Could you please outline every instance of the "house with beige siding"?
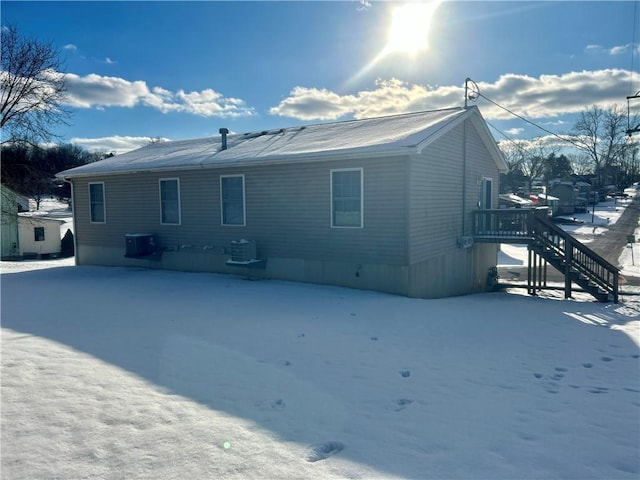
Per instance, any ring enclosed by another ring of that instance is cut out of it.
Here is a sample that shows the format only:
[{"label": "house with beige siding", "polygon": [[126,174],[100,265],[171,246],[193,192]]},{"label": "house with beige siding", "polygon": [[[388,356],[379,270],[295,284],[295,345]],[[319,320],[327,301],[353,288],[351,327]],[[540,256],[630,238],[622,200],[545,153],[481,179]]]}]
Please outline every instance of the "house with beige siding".
[{"label": "house with beige siding", "polygon": [[79,265],[112,265],[238,274],[250,270],[261,277],[353,287],[423,298],[443,297],[486,290],[488,270],[497,264],[497,244],[473,244],[472,227],[473,210],[498,207],[498,179],[507,166],[477,107],[445,109],[376,118],[234,134],[222,128],[216,137],[151,144],[137,150],[62,172],[58,176],[72,184],[76,261]]}]

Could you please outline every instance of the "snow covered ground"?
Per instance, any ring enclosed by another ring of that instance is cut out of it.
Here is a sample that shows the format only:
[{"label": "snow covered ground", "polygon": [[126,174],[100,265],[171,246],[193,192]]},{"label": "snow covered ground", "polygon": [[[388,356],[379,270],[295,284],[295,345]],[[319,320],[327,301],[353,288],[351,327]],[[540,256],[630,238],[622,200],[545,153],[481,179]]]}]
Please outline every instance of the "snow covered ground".
[{"label": "snow covered ground", "polygon": [[551,293],[534,299],[519,290],[428,301],[334,287],[273,281],[249,281],[237,276],[101,267],[73,267],[73,259],[1,263],[2,366],[1,389],[1,471],[3,479],[66,478],[158,478],[293,479],[306,478],[527,479],[548,478],[637,479],[640,474],[640,295],[623,295],[620,304],[599,304],[582,295],[568,301]]}]

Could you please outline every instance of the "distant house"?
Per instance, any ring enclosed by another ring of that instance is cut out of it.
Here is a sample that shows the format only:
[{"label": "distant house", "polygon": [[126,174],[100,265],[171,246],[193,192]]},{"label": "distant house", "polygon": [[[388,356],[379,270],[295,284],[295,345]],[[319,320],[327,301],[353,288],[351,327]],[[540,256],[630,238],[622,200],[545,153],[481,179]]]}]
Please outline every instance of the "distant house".
[{"label": "distant house", "polygon": [[0,242],[1,248],[1,259],[11,259],[17,257],[19,253],[18,218],[18,214],[21,197],[4,185],[0,185],[0,217],[1,223],[0,230],[1,238]]},{"label": "distant house", "polygon": [[60,228],[65,222],[62,220],[40,216],[26,214],[20,213],[18,217],[19,249],[19,256],[22,258],[44,258],[52,256],[59,256],[61,251],[61,235]]},{"label": "distant house", "polygon": [[498,176],[507,166],[477,107],[439,110],[377,118],[228,135],[225,128],[218,137],[150,144],[138,150],[59,173],[72,184],[77,264],[111,265],[231,273],[239,273],[253,267],[265,277],[368,289],[416,297],[441,297],[486,290],[488,270],[497,264],[497,244],[472,244],[472,212],[479,208],[498,208]]},{"label": "distant house", "polygon": [[580,196],[579,191],[575,186],[573,182],[558,182],[552,184],[549,189],[549,193],[558,199],[558,205],[557,209],[558,215],[570,215],[576,213],[584,213],[586,210],[586,199]]}]

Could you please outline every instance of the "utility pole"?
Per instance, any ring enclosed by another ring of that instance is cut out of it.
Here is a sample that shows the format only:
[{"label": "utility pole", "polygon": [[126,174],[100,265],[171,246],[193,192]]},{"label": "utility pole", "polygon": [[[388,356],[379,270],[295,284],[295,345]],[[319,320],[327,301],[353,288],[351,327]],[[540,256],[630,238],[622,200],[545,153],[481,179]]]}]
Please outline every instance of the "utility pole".
[{"label": "utility pole", "polygon": [[630,121],[631,116],[630,112],[631,108],[630,107],[630,101],[633,99],[640,99],[640,90],[634,95],[626,97],[627,101],[628,108],[627,115],[628,128],[625,133],[630,137],[635,133],[640,132],[640,124],[639,124],[631,128]]}]

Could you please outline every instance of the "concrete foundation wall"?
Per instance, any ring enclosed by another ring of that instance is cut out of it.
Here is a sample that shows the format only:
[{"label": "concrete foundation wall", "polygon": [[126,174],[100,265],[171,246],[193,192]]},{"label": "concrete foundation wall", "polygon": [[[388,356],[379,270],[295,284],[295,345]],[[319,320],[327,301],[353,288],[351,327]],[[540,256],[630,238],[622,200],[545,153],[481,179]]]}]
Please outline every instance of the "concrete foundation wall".
[{"label": "concrete foundation wall", "polygon": [[497,248],[496,244],[475,244],[473,247],[454,251],[416,263],[411,265],[409,272],[410,282],[409,296],[421,298],[439,298],[460,295],[487,290],[487,276],[490,267],[496,266]]},{"label": "concrete foundation wall", "polygon": [[405,295],[409,295],[408,282],[408,268],[404,266],[321,260],[313,260],[289,258],[268,258],[263,269],[238,266],[230,266],[225,263],[231,257],[217,252],[183,251],[163,252],[159,255],[142,258],[129,258],[124,256],[122,248],[83,246],[78,249],[77,258],[78,265],[100,265],[217,273],[241,275],[253,278],[277,279],[312,283],[333,285]]}]

